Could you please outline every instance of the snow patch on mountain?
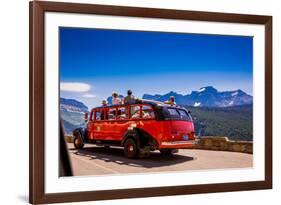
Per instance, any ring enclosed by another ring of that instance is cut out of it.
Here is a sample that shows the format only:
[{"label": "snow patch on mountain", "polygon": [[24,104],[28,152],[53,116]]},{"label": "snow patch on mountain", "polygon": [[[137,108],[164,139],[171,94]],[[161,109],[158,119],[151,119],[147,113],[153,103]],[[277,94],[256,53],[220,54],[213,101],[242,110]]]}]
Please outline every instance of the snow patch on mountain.
[{"label": "snow patch on mountain", "polygon": [[200,88],[198,92],[202,92],[206,90],[206,88],[204,87],[202,88]]},{"label": "snow patch on mountain", "polygon": [[195,107],[199,107],[201,104],[201,102],[195,102],[193,106]]},{"label": "snow patch on mountain", "polygon": [[234,96],[238,95],[238,92],[237,91],[233,93],[230,95]]}]

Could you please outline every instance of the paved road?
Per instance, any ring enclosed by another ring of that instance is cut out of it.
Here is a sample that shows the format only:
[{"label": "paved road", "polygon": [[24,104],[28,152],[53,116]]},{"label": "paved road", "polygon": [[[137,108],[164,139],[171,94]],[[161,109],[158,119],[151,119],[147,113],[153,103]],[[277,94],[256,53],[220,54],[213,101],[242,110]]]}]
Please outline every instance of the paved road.
[{"label": "paved road", "polygon": [[201,150],[191,149],[179,150],[179,152],[169,157],[165,157],[156,151],[151,153],[150,158],[140,159],[128,159],[123,156],[123,149],[121,148],[113,147],[109,149],[92,145],[87,145],[81,150],[74,150],[72,144],[68,144],[69,152],[74,174],[75,176],[88,175],[120,174],[127,173],[161,172],[193,170],[212,169],[241,168],[252,167],[253,159],[253,155],[249,154],[241,153],[218,151]]}]

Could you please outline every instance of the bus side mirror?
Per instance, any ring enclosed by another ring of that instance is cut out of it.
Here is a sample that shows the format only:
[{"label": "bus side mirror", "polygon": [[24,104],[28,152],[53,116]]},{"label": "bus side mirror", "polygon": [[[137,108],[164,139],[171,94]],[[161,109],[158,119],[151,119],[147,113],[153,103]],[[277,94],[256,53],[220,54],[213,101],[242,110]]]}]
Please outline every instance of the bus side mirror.
[{"label": "bus side mirror", "polygon": [[191,114],[191,112],[192,111],[188,110],[188,114]]},{"label": "bus side mirror", "polygon": [[84,115],[84,120],[86,124],[88,121],[88,112],[85,112]]}]

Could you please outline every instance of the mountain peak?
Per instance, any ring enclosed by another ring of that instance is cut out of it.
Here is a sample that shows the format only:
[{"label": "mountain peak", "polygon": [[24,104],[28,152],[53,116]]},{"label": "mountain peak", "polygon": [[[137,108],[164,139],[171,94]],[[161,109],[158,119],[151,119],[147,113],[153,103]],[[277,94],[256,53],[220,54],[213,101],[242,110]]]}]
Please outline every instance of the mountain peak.
[{"label": "mountain peak", "polygon": [[176,92],[172,91],[171,91],[168,93],[164,95],[178,95]]},{"label": "mountain peak", "polygon": [[247,94],[245,92],[240,89],[237,90],[238,94]]},{"label": "mountain peak", "polygon": [[218,92],[217,89],[216,89],[212,86],[208,86],[200,88],[198,92]]}]

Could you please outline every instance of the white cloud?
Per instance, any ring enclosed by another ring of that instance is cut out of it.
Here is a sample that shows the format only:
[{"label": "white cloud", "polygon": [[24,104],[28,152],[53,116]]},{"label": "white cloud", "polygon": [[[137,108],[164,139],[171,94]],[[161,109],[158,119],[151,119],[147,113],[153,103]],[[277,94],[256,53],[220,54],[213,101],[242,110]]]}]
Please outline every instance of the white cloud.
[{"label": "white cloud", "polygon": [[88,94],[84,94],[83,97],[86,98],[96,98],[97,96],[93,94],[87,93]]},{"label": "white cloud", "polygon": [[60,86],[61,91],[76,92],[86,92],[90,90],[91,88],[91,86],[89,84],[76,82],[62,82],[61,81]]}]

